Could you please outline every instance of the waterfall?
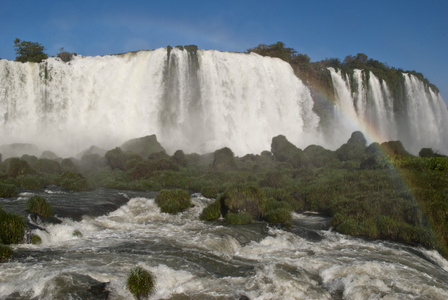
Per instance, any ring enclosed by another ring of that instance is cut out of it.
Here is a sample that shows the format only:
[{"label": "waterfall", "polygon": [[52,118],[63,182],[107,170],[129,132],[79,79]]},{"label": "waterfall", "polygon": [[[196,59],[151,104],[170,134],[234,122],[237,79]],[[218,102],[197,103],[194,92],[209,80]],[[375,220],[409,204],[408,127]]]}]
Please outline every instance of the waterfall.
[{"label": "waterfall", "polygon": [[395,104],[387,83],[379,78],[369,71],[354,69],[352,77],[339,71],[329,67],[336,97],[337,124],[334,130],[336,135],[341,135],[344,142],[355,127],[364,132],[369,142],[381,142],[393,140],[398,140],[402,141],[406,149],[414,154],[418,154],[419,150],[424,147],[431,147],[442,153],[448,153],[448,134],[446,130],[448,126],[448,111],[443,99],[422,81],[410,73],[403,73],[404,82],[403,86],[405,101],[404,109],[400,110]]},{"label": "waterfall", "polygon": [[269,150],[272,137],[282,134],[297,145],[305,146],[316,141],[319,118],[312,110],[313,102],[309,90],[294,74],[290,65],[279,59],[262,57],[255,54],[232,53],[199,50],[195,52],[175,48],[170,51],[162,49],[99,57],[77,57],[68,64],[52,57],[41,64],[13,62],[0,59],[0,124],[1,144],[20,142],[30,142],[65,155],[72,155],[93,145],[109,149],[129,139],[155,133],[163,146],[171,153],[180,148],[187,152],[210,152],[225,146],[229,147],[238,155]]},{"label": "waterfall", "polygon": [[431,147],[443,153],[448,151],[448,112],[441,97],[412,74],[403,73],[404,105],[397,106],[386,82],[367,70],[354,70],[352,75],[329,67],[334,90],[334,116],[328,128],[321,128],[320,117],[313,110],[314,101],[309,88],[295,75],[290,65],[279,59],[250,54],[173,48],[96,57],[76,57],[66,64],[57,58],[50,58],[41,63],[21,63],[0,59],[0,145],[15,143],[33,143],[43,150],[51,150],[62,156],[75,155],[93,145],[106,149],[111,149],[132,138],[154,134],[169,153],[181,149],[186,152],[208,153],[227,146],[239,156],[269,150],[272,137],[281,134],[300,148],[316,143],[333,150],[345,142],[355,130],[362,130],[370,142],[376,141],[401,140],[407,149],[416,154],[423,147]]}]

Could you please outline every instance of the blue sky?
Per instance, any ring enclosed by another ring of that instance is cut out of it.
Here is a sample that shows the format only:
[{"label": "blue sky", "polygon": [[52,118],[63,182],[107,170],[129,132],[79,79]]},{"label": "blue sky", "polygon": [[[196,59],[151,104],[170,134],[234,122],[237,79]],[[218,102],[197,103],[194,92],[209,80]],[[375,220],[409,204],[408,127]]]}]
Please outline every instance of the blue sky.
[{"label": "blue sky", "polygon": [[50,56],[56,55],[61,47],[68,51],[88,56],[122,53],[130,51],[180,45],[196,44],[202,49],[242,52],[261,43],[268,44],[281,41],[301,53],[308,54],[313,62],[334,56],[343,60],[345,56],[361,53],[394,67],[421,72],[433,83],[438,86],[444,99],[448,101],[448,0],[384,0],[371,1],[355,0],[273,1],[257,0],[201,1],[197,0],[181,1],[174,0],[166,1],[125,1],[109,0],[105,1],[85,0],[70,1],[30,0],[1,0],[0,11],[0,58],[15,59],[13,44],[15,38],[38,42],[45,46]]}]

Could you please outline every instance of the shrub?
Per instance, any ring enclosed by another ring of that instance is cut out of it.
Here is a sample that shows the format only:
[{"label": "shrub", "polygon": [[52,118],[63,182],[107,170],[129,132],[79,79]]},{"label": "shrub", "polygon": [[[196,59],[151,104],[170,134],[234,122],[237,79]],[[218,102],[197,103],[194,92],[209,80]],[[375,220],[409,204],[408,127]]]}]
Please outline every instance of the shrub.
[{"label": "shrub", "polygon": [[219,194],[219,190],[217,187],[213,186],[205,186],[200,189],[200,192],[204,197],[209,198],[217,198],[218,194]]},{"label": "shrub", "polygon": [[286,226],[290,226],[292,218],[291,214],[291,210],[285,207],[279,207],[281,208],[274,209],[267,212],[265,217],[269,224],[285,224]]},{"label": "shrub", "polygon": [[30,175],[22,175],[24,176],[19,176],[17,177],[17,181],[19,186],[24,189],[35,190],[40,189],[44,187],[44,184],[42,180],[38,177]]},{"label": "shrub", "polygon": [[221,205],[225,207],[225,210],[223,211],[223,215],[226,215],[228,211],[232,213],[246,212],[254,218],[260,218],[264,214],[264,210],[266,202],[266,197],[259,187],[255,186],[246,186],[242,185],[240,186],[234,186],[226,190],[226,192],[220,196]]},{"label": "shrub", "polygon": [[215,171],[225,171],[234,170],[237,168],[234,156],[234,154],[231,149],[230,149],[226,147],[221,149],[214,152],[214,157],[212,165],[212,169]]},{"label": "shrub", "polygon": [[84,191],[88,190],[88,184],[87,180],[84,176],[79,173],[72,172],[68,171],[68,172],[63,173],[58,181],[57,184],[65,189],[73,191]]},{"label": "shrub", "polygon": [[31,168],[28,162],[21,160],[18,158],[11,158],[8,163],[7,174],[9,176],[14,178],[21,175],[32,175],[37,174],[35,170]]},{"label": "shrub", "polygon": [[165,189],[160,191],[155,198],[155,202],[157,203],[160,208],[162,212],[173,214],[176,214],[181,211],[191,206],[190,194],[186,191],[181,189],[175,189],[169,190]]},{"label": "shrub", "polygon": [[0,183],[0,198],[7,198],[16,196],[18,194],[16,186],[11,184]]},{"label": "shrub", "polygon": [[155,280],[153,274],[141,267],[136,267],[131,270],[127,280],[127,287],[130,292],[138,299],[143,299],[147,297],[154,292],[155,286]]},{"label": "shrub", "polygon": [[233,213],[230,212],[226,214],[226,220],[229,224],[238,225],[242,225],[252,223],[252,216],[248,213],[247,212]]},{"label": "shrub", "polygon": [[42,243],[42,239],[37,235],[32,235],[31,239],[31,243],[35,245],[40,244]]},{"label": "shrub", "polygon": [[2,245],[0,243],[0,263],[3,262],[7,261],[13,254],[13,251],[8,246]]},{"label": "shrub", "polygon": [[6,244],[16,244],[22,242],[24,235],[26,226],[26,222],[22,216],[17,214],[11,213],[4,211],[0,206],[0,239]]},{"label": "shrub", "polygon": [[206,207],[203,210],[199,218],[200,218],[200,220],[210,221],[211,220],[217,219],[220,217],[221,213],[221,205],[219,200],[215,200],[215,201],[211,203]]},{"label": "shrub", "polygon": [[78,230],[74,230],[72,234],[72,236],[77,237],[81,237],[84,235]]},{"label": "shrub", "polygon": [[53,210],[50,204],[43,197],[39,196],[32,196],[27,202],[27,207],[30,212],[35,213],[36,213],[41,216],[47,218],[47,217],[51,217],[54,215]]},{"label": "shrub", "polygon": [[182,150],[178,150],[173,154],[172,159],[172,161],[177,164],[183,167],[187,166],[188,162],[184,153]]},{"label": "shrub", "polygon": [[61,174],[62,170],[60,163],[56,161],[49,159],[45,158],[41,158],[34,164],[33,168],[37,171],[42,173],[55,174]]}]

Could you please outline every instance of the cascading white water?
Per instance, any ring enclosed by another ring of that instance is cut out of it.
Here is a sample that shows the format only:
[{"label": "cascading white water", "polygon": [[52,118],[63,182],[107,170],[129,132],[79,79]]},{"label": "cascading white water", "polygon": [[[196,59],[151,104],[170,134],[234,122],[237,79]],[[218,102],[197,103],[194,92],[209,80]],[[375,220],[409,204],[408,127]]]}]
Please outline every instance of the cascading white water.
[{"label": "cascading white water", "polygon": [[[162,213],[153,198],[139,196],[131,198],[127,204],[104,216],[93,217],[85,216],[80,222],[64,218],[61,224],[42,224],[43,229],[36,229],[33,233],[41,237],[42,243],[38,245],[26,244],[13,245],[17,254],[13,260],[2,263],[0,270],[0,299],[105,299],[104,295],[92,295],[90,282],[94,281],[107,283],[106,287],[110,292],[108,299],[131,299],[133,295],[126,289],[126,280],[130,270],[138,265],[152,272],[155,276],[156,290],[150,299],[245,299],[282,299],[448,299],[448,262],[435,251],[382,241],[371,241],[345,236],[326,229],[324,217],[293,214],[291,230],[269,227],[261,221],[246,225],[230,226],[220,220],[209,222],[200,221],[199,216],[203,208],[213,201],[196,194],[191,198],[194,206],[176,215]],[[80,195],[48,190],[44,193],[63,193],[51,200],[56,205],[67,201],[71,203]],[[14,205],[25,207],[27,199],[33,195],[22,195],[14,200]],[[94,203],[98,198],[98,193],[85,192],[86,203]],[[113,197],[114,191],[108,190],[105,198]]]},{"label": "cascading white water", "polygon": [[[337,99],[336,108],[340,113],[337,117],[340,123],[347,125],[335,127],[336,132],[342,136],[341,143],[347,140],[354,128],[364,132],[369,142],[381,142],[393,140],[398,140],[402,141],[406,149],[412,153],[417,154],[422,147],[431,147],[443,153],[448,153],[448,134],[445,129],[448,128],[448,111],[443,99],[412,74],[404,73],[405,111],[401,113],[401,119],[397,116],[392,97],[386,82],[377,78],[371,71],[354,70],[353,79],[348,76],[344,77],[341,71],[329,68]],[[365,72],[369,72],[367,83],[364,76]],[[350,84],[350,80],[354,80],[354,88]]]},{"label": "cascading white water", "polygon": [[412,74],[403,74],[405,79],[406,95],[408,100],[407,105],[408,126],[410,141],[405,141],[405,146],[408,146],[410,151],[418,152],[422,145],[433,145],[433,147],[448,153],[448,111],[446,106],[440,96],[423,85],[425,84]]},{"label": "cascading white water", "polygon": [[155,133],[164,147],[170,152],[180,149],[189,152],[210,152],[225,146],[230,147],[236,154],[241,155],[269,150],[272,137],[282,133],[296,144],[305,146],[314,141],[306,136],[315,138],[319,119],[312,109],[313,103],[309,90],[294,74],[291,67],[280,59],[267,58],[254,54],[242,54],[200,50],[195,53],[175,48],[168,53],[166,49],[100,57],[77,57],[68,64],[52,57],[41,64],[0,61],[0,124],[1,144],[20,142],[30,142],[65,155],[74,154],[92,145],[110,149],[129,139]]},{"label": "cascading white water", "polygon": [[142,51],[113,56],[93,57],[76,57],[67,64],[54,57],[42,63],[20,63],[0,59],[0,145],[15,143],[30,143],[38,145],[43,150],[52,150],[62,156],[74,155],[94,144],[107,150],[133,138],[154,134],[169,153],[179,149],[189,152],[207,153],[228,146],[239,156],[269,150],[272,137],[282,134],[300,148],[316,143],[333,150],[347,141],[353,131],[362,130],[370,141],[401,140],[406,148],[416,155],[422,147],[431,147],[443,153],[448,152],[448,110],[440,95],[427,88],[423,82],[411,74],[404,74],[404,105],[400,108],[396,107],[386,82],[377,78],[373,73],[363,70],[354,70],[353,76],[343,75],[341,71],[330,68],[336,99],[334,121],[325,122],[331,129],[319,127],[320,118],[313,110],[314,103],[309,89],[295,75],[290,65],[280,59],[248,54],[213,51],[189,51],[176,48],[170,50],[161,48],[153,51]]}]

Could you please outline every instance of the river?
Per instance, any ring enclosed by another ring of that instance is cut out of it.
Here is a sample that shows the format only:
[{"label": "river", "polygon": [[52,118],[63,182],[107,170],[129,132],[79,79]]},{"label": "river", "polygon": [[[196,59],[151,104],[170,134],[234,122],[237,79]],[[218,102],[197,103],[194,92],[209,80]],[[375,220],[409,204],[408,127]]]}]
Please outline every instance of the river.
[{"label": "river", "polygon": [[191,208],[177,215],[162,214],[154,201],[155,193],[100,189],[79,193],[68,193],[55,187],[39,192],[23,192],[16,198],[0,199],[0,203],[5,210],[23,213],[26,201],[33,194],[43,195],[52,205],[62,222],[58,224],[40,224],[41,228],[33,231],[43,239],[40,245],[25,244],[13,245],[14,257],[8,262],[0,264],[0,299],[105,299],[133,299],[125,286],[131,267],[140,266],[152,272],[156,277],[156,290],[151,299],[442,299],[448,299],[448,263],[437,252],[384,241],[371,241],[338,234],[328,226],[328,219],[316,215],[293,214],[293,227],[288,230],[272,227],[263,222],[257,222],[247,225],[229,226],[222,221],[202,222],[198,217],[204,207],[213,200],[194,194]]}]

